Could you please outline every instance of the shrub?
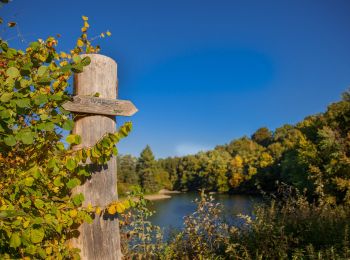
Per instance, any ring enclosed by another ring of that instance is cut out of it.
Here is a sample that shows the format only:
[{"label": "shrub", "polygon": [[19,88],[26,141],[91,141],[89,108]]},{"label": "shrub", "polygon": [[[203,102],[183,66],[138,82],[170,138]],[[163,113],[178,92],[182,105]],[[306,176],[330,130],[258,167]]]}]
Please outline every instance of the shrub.
[{"label": "shrub", "polygon": [[128,202],[129,200],[132,207],[129,211],[121,213],[120,224],[121,242],[122,252],[125,259],[159,259],[164,253],[164,249],[163,236],[159,227],[151,224],[151,223],[148,219],[154,212],[150,211],[147,206],[147,202],[144,198],[140,188],[136,187],[129,195]]},{"label": "shrub", "polygon": [[30,43],[25,51],[12,48],[4,40],[0,39],[0,167],[0,259],[12,258],[58,259],[79,258],[78,250],[69,247],[68,241],[83,222],[90,222],[92,218],[107,211],[91,204],[87,209],[81,206],[84,199],[82,194],[71,195],[72,189],[86,180],[90,175],[87,162],[103,164],[117,153],[115,144],[131,130],[131,123],[126,123],[117,133],[107,133],[93,146],[74,150],[70,147],[80,143],[80,136],[70,135],[65,139],[70,146],[66,149],[62,140],[64,130],[70,131],[74,124],[72,115],[63,109],[62,104],[72,98],[67,89],[72,75],[83,71],[84,67],[89,65],[90,61],[89,57],[81,58],[79,54],[95,52],[100,48],[92,46],[87,37],[87,31],[89,26],[87,17],[83,17],[84,23],[81,36],[77,41],[75,48],[68,53],[58,53],[56,49],[59,40],[53,37]]},{"label": "shrub", "polygon": [[[348,259],[350,255],[349,239],[350,211],[348,206],[319,203],[311,203],[307,201],[305,196],[294,191],[293,196],[287,192],[278,201],[271,199],[264,204],[257,206],[253,217],[239,215],[244,220],[243,225],[228,225],[222,218],[221,205],[217,203],[210,197],[203,194],[200,200],[196,200],[197,208],[195,212],[185,217],[183,230],[179,232],[164,245],[160,241],[154,243],[156,237],[150,238],[152,228],[147,229],[149,233],[146,244],[142,239],[134,240],[127,248],[127,255],[131,258],[137,256],[136,259]],[[139,212],[134,212],[134,218],[138,220],[136,225],[129,221],[129,229],[125,226],[123,230],[127,230],[138,225],[143,221]],[[135,228],[132,236],[145,237],[140,234],[140,228]],[[159,227],[155,234],[159,234]],[[146,225],[152,226],[148,221]]]}]

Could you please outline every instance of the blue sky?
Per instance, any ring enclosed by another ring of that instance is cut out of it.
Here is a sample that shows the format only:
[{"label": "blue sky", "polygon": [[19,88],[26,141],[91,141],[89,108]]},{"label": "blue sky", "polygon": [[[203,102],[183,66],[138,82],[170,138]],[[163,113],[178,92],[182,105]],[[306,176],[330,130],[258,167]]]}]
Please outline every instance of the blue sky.
[{"label": "blue sky", "polygon": [[[80,34],[81,14],[89,17],[92,35],[110,29],[113,37],[97,41],[102,46],[102,52],[118,62],[119,98],[132,100],[140,111],[131,118],[117,118],[119,123],[129,120],[133,121],[134,127],[132,134],[118,145],[120,152],[136,155],[149,143],[157,157],[182,155],[212,148],[244,135],[251,135],[258,127],[265,126],[273,129],[287,123],[296,123],[308,115],[324,111],[327,105],[340,99],[340,95],[350,86],[350,1],[300,0],[287,1],[235,0],[191,0],[163,1],[157,0],[101,1],[75,1],[13,0],[9,6],[0,10],[1,16],[17,21],[26,42],[60,33],[59,49],[68,51]],[[13,32],[6,32],[1,35],[15,47],[23,46]]]}]

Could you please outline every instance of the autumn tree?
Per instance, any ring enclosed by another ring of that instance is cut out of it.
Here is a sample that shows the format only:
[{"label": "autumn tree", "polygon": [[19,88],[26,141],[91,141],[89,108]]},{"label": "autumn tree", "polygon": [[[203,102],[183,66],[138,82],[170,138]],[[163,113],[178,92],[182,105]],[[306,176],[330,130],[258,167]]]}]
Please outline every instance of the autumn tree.
[{"label": "autumn tree", "polygon": [[261,145],[265,147],[266,147],[271,143],[272,137],[272,132],[266,127],[261,127],[263,128],[259,128],[251,137],[252,140]]}]

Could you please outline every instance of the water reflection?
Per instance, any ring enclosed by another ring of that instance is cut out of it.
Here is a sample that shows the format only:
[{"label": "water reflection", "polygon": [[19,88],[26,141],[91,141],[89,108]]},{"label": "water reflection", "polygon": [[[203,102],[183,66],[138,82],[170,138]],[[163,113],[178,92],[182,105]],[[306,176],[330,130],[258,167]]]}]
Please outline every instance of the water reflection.
[{"label": "water reflection", "polygon": [[[183,218],[196,210],[196,206],[193,202],[195,199],[200,197],[199,193],[183,193],[181,194],[174,194],[171,199],[155,201],[151,203],[150,208],[151,210],[155,210],[157,212],[149,219],[152,223],[159,226],[164,229],[165,233],[169,232],[172,229],[181,229],[183,226]],[[225,218],[229,223],[239,225],[242,223],[241,219],[235,217],[239,214],[253,215],[254,205],[257,203],[261,203],[261,198],[252,196],[244,195],[213,194],[213,196],[217,202],[221,203],[224,207],[223,212]]]}]

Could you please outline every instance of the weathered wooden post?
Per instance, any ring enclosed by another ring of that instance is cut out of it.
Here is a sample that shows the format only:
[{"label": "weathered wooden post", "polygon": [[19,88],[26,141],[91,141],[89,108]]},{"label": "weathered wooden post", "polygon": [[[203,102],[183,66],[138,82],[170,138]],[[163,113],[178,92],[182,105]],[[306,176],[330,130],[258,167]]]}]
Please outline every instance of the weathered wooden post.
[{"label": "weathered wooden post", "polygon": [[[74,87],[75,97],[73,102],[67,102],[64,106],[67,110],[84,114],[76,119],[73,133],[81,136],[82,142],[78,147],[86,147],[94,145],[105,133],[112,133],[116,131],[116,124],[115,115],[130,115],[138,111],[129,101],[116,100],[117,96],[117,64],[113,59],[99,54],[88,54],[91,59],[91,64],[84,68],[83,72],[74,76]],[[119,224],[117,219],[107,218],[101,216],[94,219],[93,224],[83,224],[79,229],[80,233],[79,237],[72,240],[73,246],[81,249],[81,258],[90,260],[121,259],[120,239],[119,232]],[[93,205],[106,206],[111,202],[118,199],[116,184],[117,184],[117,162],[115,156],[103,167],[96,167],[92,166],[92,177],[83,184],[75,189],[73,193],[83,193],[85,198],[83,206],[87,206],[89,202]],[[100,93],[100,97],[91,97],[96,93]]]}]

